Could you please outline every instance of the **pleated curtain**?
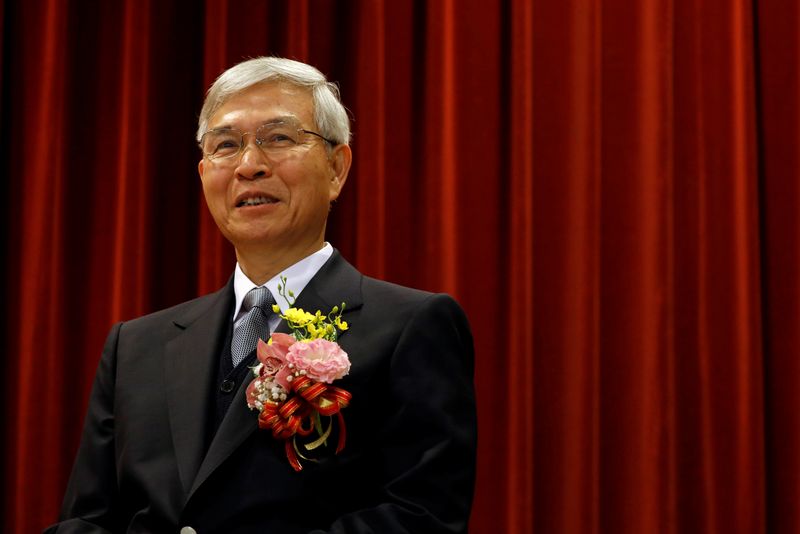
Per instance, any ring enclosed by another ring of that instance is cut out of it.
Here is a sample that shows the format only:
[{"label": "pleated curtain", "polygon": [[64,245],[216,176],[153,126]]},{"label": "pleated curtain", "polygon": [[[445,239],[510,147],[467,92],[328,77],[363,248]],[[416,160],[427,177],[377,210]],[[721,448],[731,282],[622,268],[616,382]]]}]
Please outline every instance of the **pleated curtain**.
[{"label": "pleated curtain", "polygon": [[236,1],[226,2],[6,0],[0,4],[0,131],[3,273],[3,532],[29,534],[55,521],[79,439],[91,381],[110,325],[220,288],[233,271],[235,258],[206,211],[197,173],[196,120],[206,88],[221,71],[245,58],[273,54],[309,61],[338,82],[353,119],[354,164],[346,189],[331,213],[327,239],[365,274],[457,297],[469,316],[476,342],[479,437],[478,477],[470,530],[476,534],[800,533],[800,106],[800,10],[795,0],[636,0]]}]

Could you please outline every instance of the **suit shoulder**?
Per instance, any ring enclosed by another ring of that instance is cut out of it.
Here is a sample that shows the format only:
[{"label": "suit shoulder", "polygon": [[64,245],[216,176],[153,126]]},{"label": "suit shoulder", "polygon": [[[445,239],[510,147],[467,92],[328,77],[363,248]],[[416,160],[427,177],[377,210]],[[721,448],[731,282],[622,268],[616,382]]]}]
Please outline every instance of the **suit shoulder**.
[{"label": "suit shoulder", "polygon": [[400,300],[414,302],[421,302],[430,298],[436,294],[434,293],[397,284],[373,278],[367,276],[363,276],[362,289],[364,293],[365,297],[378,298],[385,298],[387,297]]},{"label": "suit shoulder", "polygon": [[425,308],[430,308],[449,311],[458,315],[463,315],[463,310],[457,301],[447,293],[436,293],[408,287],[364,276],[362,284],[362,293],[365,307],[372,311],[382,310],[392,315],[413,315]]}]

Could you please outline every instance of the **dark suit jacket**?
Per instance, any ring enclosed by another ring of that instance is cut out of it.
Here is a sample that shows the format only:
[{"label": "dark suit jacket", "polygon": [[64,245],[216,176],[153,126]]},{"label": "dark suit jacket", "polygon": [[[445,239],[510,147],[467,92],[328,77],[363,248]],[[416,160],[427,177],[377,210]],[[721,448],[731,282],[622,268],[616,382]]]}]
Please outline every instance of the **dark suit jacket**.
[{"label": "dark suit jacket", "polygon": [[351,327],[338,338],[352,365],[349,375],[335,383],[354,395],[344,413],[348,442],[339,456],[328,451],[318,463],[304,462],[304,470],[296,473],[287,462],[282,443],[257,426],[257,413],[246,408],[243,383],[206,450],[219,358],[232,313],[233,286],[169,309],[114,326],[106,343],[91,395],[82,441],[64,499],[61,521],[50,532],[173,532],[190,525],[200,534],[216,532],[302,533],[411,533],[466,532],[473,490],[476,446],[472,338],[463,312],[451,297],[412,290],[363,276],[335,252],[298,298],[296,307],[325,312],[346,301],[345,319]]}]

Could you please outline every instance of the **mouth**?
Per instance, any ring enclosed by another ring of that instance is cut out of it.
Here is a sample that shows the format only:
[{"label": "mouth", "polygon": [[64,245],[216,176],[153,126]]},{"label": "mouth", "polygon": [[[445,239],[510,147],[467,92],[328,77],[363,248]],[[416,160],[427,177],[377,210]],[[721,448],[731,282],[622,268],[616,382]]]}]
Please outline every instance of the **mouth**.
[{"label": "mouth", "polygon": [[264,195],[259,195],[240,199],[235,204],[237,208],[244,207],[258,206],[268,204],[273,204],[279,201],[273,197]]}]

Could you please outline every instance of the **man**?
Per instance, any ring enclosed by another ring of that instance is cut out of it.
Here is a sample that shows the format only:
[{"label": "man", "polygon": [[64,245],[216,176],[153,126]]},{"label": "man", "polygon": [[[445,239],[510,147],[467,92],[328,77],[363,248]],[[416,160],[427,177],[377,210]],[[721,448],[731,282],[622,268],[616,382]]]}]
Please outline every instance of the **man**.
[{"label": "man", "polygon": [[[50,528],[54,532],[110,532],[409,533],[466,532],[473,489],[476,436],[473,384],[472,339],[463,312],[451,298],[405,288],[362,276],[323,240],[328,212],[346,182],[351,162],[349,121],[336,89],[313,67],[286,59],[267,57],[246,61],[223,73],[210,89],[199,119],[198,139],[203,155],[198,167],[207,204],[219,228],[236,249],[237,265],[228,285],[216,293],[113,327],[106,343],[93,388],[81,444],[65,496],[60,523]],[[253,379],[257,350],[246,332],[261,329],[257,337],[290,330],[282,318],[296,297],[295,307],[324,314],[345,303],[338,343],[350,359],[349,373],[331,385],[350,393],[350,401],[328,425],[337,427],[310,452],[258,425],[259,412],[248,408],[246,390]],[[273,301],[281,313],[271,314]],[[335,449],[340,436],[345,447]]]}]

